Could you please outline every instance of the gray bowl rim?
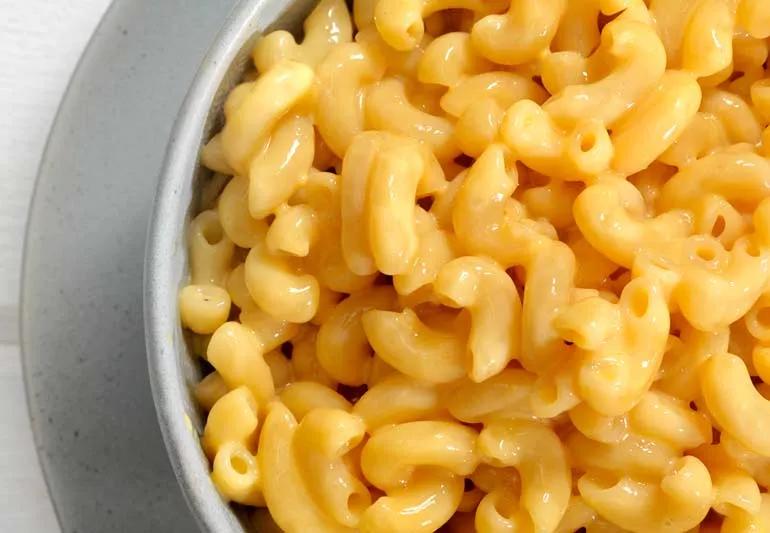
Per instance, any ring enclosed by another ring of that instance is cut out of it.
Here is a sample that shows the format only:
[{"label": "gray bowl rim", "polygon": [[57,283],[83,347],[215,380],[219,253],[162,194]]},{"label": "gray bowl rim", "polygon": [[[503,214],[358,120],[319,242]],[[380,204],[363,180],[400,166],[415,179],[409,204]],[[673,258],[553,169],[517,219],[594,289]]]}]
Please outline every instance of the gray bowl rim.
[{"label": "gray bowl rim", "polygon": [[194,178],[199,167],[198,151],[205,134],[218,93],[238,55],[255,35],[296,8],[305,11],[310,1],[264,0],[243,0],[234,7],[205,57],[181,106],[170,136],[165,159],[161,171],[153,210],[148,229],[144,276],[144,323],[150,382],[160,428],[172,467],[189,507],[199,524],[205,531],[241,533],[244,529],[233,511],[219,495],[210,480],[208,465],[191,422],[196,416],[183,370],[181,356],[186,350],[178,317],[177,293],[186,264],[184,227],[193,196]]}]

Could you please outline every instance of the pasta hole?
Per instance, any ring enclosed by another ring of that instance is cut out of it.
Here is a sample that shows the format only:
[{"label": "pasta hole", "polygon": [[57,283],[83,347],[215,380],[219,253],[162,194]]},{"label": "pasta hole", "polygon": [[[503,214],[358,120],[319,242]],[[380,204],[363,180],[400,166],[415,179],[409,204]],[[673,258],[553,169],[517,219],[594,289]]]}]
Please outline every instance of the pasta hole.
[{"label": "pasta hole", "polygon": [[355,516],[359,516],[365,511],[369,504],[369,500],[361,493],[357,492],[353,492],[348,496],[347,505],[349,512]]},{"label": "pasta hole", "polygon": [[636,290],[631,294],[630,301],[630,311],[636,316],[641,318],[646,315],[649,305],[649,297],[646,290]]},{"label": "pasta hole", "polygon": [[614,365],[601,365],[596,371],[597,375],[603,383],[616,383],[620,381],[620,374],[617,367]]},{"label": "pasta hole", "polygon": [[475,485],[472,480],[468,478],[464,478],[464,492],[469,492],[475,489]]},{"label": "pasta hole", "polygon": [[701,247],[696,250],[697,257],[704,261],[709,262],[716,258],[716,254],[714,250],[710,247]]},{"label": "pasta hole", "polygon": [[616,477],[610,474],[606,473],[597,473],[599,472],[591,474],[590,479],[591,484],[595,487],[600,490],[608,490],[614,487],[617,483]]},{"label": "pasta hole", "polygon": [[218,224],[211,223],[213,224],[207,224],[203,227],[202,231],[202,235],[208,244],[212,246],[216,245],[223,239],[224,235],[222,227]]},{"label": "pasta hole", "polygon": [[582,152],[586,153],[591,151],[595,147],[597,140],[595,134],[592,132],[588,132],[579,135],[579,147]]},{"label": "pasta hole", "polygon": [[418,43],[422,38],[424,30],[424,27],[421,19],[415,21],[407,27],[406,32],[410,39],[416,43]]},{"label": "pasta hole", "polygon": [[716,219],[712,225],[711,234],[713,237],[718,238],[723,234],[726,228],[726,223],[724,217],[720,215]]},{"label": "pasta hole", "polygon": [[248,471],[248,465],[246,461],[242,456],[238,455],[233,455],[230,459],[230,464],[233,470],[237,473],[241,475],[245,475]]},{"label": "pasta hole", "polygon": [[581,332],[574,328],[566,327],[560,330],[561,336],[562,334],[564,344],[570,346],[577,343],[580,346],[585,346],[588,342],[588,341]]},{"label": "pasta hole", "polygon": [[513,517],[517,511],[518,506],[514,499],[504,497],[504,491],[496,493],[493,493],[494,503],[494,508],[500,516],[507,518]]},{"label": "pasta hole", "polygon": [[556,403],[558,396],[558,390],[556,386],[552,384],[549,384],[538,387],[536,394],[543,404],[550,405]]},{"label": "pasta hole", "polygon": [[760,326],[766,329],[770,329],[770,307],[762,307],[757,311],[756,315],[756,319]]}]

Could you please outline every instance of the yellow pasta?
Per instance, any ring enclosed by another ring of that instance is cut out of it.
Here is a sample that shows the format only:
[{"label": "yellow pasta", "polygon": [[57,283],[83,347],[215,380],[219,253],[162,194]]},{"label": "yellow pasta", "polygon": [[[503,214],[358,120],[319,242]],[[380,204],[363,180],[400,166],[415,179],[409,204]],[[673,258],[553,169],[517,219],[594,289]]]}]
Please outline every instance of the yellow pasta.
[{"label": "yellow pasta", "polygon": [[366,87],[370,84],[377,81],[385,74],[385,64],[380,56],[357,43],[349,43],[334,48],[318,68],[319,90],[316,114],[316,125],[322,137],[330,149],[339,157],[343,157],[354,137],[364,129],[364,98]]},{"label": "yellow pasta", "polygon": [[404,83],[396,78],[387,78],[370,87],[366,94],[365,116],[367,129],[396,133],[422,141],[432,149],[438,159],[442,161],[450,159],[460,154],[453,139],[453,123],[445,117],[431,114],[419,109],[408,100]]},{"label": "yellow pasta", "polygon": [[[285,114],[310,91],[314,78],[313,70],[300,63],[287,61],[279,63],[258,79],[235,108],[222,131],[222,144],[225,157],[231,167],[240,175],[245,175],[249,162],[269,135],[272,129]],[[280,94],[281,98],[276,99],[268,96],[272,93]],[[271,106],[265,106],[264,102],[270,99]]]},{"label": "yellow pasta", "polygon": [[547,49],[557,30],[560,19],[566,5],[566,0],[512,0],[508,13],[497,15],[488,15],[475,24],[471,33],[474,44],[481,54],[495,62],[508,65],[517,65],[535,59],[539,53]]},{"label": "yellow pasta", "polygon": [[[410,265],[417,255],[419,244],[414,219],[414,202],[419,193],[425,194],[443,183],[442,172],[434,156],[422,145],[413,139],[380,132],[367,132],[357,137],[345,156],[342,169],[340,210],[342,221],[340,241],[345,262],[354,273],[361,276],[372,274],[384,268],[389,274],[404,274],[410,269]],[[388,225],[385,221],[384,212],[396,216],[393,226]],[[367,224],[361,224],[359,218],[369,212]],[[389,152],[392,157],[385,157]]]},{"label": "yellow pasta", "polygon": [[228,443],[238,443],[247,448],[253,448],[256,443],[254,438],[258,425],[258,405],[254,397],[246,386],[242,386],[225,394],[222,398],[218,399],[209,413],[204,430],[202,442],[205,451],[210,457],[214,457],[219,452],[221,447]]},{"label": "yellow pasta", "polygon": [[533,254],[547,243],[555,233],[551,225],[530,219],[522,205],[510,197],[518,185],[518,174],[510,153],[503,144],[494,144],[489,146],[469,170],[462,181],[455,195],[452,208],[452,224],[462,247],[469,252],[490,257],[504,266],[527,263]]},{"label": "yellow pasta", "polygon": [[188,285],[180,292],[179,303],[180,317],[184,326],[198,334],[208,334],[212,333],[227,320],[230,310],[231,299],[229,294],[223,288],[212,285]]},{"label": "yellow pasta", "polygon": [[251,161],[249,169],[249,192],[248,199],[249,211],[254,218],[262,219],[275,212],[305,180],[314,158],[314,139],[312,123],[308,117],[299,115],[289,115],[277,123],[269,140]]},{"label": "yellow pasta", "polygon": [[759,38],[766,38],[770,36],[770,8],[763,2],[756,0],[741,0],[737,5],[736,22],[745,28],[752,37]]},{"label": "yellow pasta", "polygon": [[244,76],[224,100],[224,125],[200,149],[205,173],[187,231],[189,281],[179,288],[179,317],[192,353],[210,370],[190,391],[206,417],[199,435],[214,485],[226,502],[259,509],[250,523],[257,531],[399,533],[621,533],[770,532],[770,121],[770,5],[764,0],[353,0],[318,0],[297,37],[281,29],[258,37]]},{"label": "yellow pasta", "polygon": [[275,402],[270,405],[260,439],[260,449],[258,457],[259,468],[263,478],[263,492],[265,500],[273,518],[282,529],[290,531],[300,531],[312,528],[320,531],[339,532],[352,530],[335,522],[314,500],[304,480],[301,468],[293,452],[293,447],[298,425],[296,420],[286,407],[279,403]]},{"label": "yellow pasta", "polygon": [[[639,191],[628,182],[614,179],[608,179],[587,187],[577,198],[573,208],[577,225],[586,239],[594,248],[619,265],[630,268],[641,250],[653,247],[655,243],[678,237],[685,237],[692,232],[692,215],[685,210],[673,209],[663,212],[655,218],[646,218],[644,201]],[[665,196],[665,189],[674,183],[674,177],[665,186],[660,196]]]},{"label": "yellow pasta", "polygon": [[[763,398],[753,385],[747,369],[741,359],[731,354],[719,354],[713,356],[704,365],[701,378],[704,398],[712,415],[726,433],[737,440],[749,450],[763,456],[770,456],[770,440],[764,426],[770,422],[770,401]],[[752,413],[751,418],[747,420],[746,413]],[[729,383],[729,388],[724,386]]]},{"label": "yellow pasta", "polygon": [[264,497],[261,492],[259,468],[255,457],[242,444],[235,441],[228,441],[217,452],[213,461],[211,478],[221,495],[228,500],[241,504],[259,507],[265,507]]},{"label": "yellow pasta", "polygon": [[239,314],[239,319],[241,323],[251,329],[256,335],[258,341],[264,352],[273,350],[285,342],[290,340],[299,332],[299,325],[283,320],[277,319],[256,307],[247,307]]},{"label": "yellow pasta", "polygon": [[328,319],[319,329],[316,347],[318,360],[322,368],[335,380],[346,385],[359,386],[366,383],[372,370],[373,360],[372,355],[373,351],[368,342],[362,322],[362,314],[372,309],[390,310],[396,306],[395,292],[389,287],[376,287],[354,294],[338,304]]},{"label": "yellow pasta", "polygon": [[686,531],[698,525],[705,517],[712,502],[712,485],[709,473],[704,464],[692,456],[685,456],[677,461],[661,479],[660,483],[651,483],[624,476],[617,479],[599,474],[586,474],[578,480],[578,488],[583,499],[603,516],[622,528],[638,533],[649,531]]},{"label": "yellow pasta", "polygon": [[668,165],[676,166],[681,169],[712,152],[725,147],[729,144],[727,133],[721,121],[713,113],[697,112],[678,139],[659,157],[659,161]]},{"label": "yellow pasta", "polygon": [[317,279],[311,275],[303,273],[292,262],[291,258],[271,253],[264,244],[259,244],[250,250],[245,262],[245,280],[250,294],[258,306],[276,319],[299,323],[309,321],[317,311],[320,290]]},{"label": "yellow pasta", "polygon": [[554,432],[536,422],[520,421],[490,423],[480,434],[478,444],[483,460],[493,464],[517,467],[521,477],[521,504],[529,515],[535,530],[542,531],[554,531],[565,513],[569,500],[572,485],[571,476],[564,447]]},{"label": "yellow pasta", "polygon": [[447,407],[453,417],[467,423],[478,423],[496,419],[534,418],[530,397],[534,390],[535,376],[525,370],[509,368],[490,378],[480,383],[464,380],[455,385],[448,394]]},{"label": "yellow pasta", "polygon": [[510,360],[518,356],[520,343],[520,320],[521,306],[518,294],[512,281],[496,262],[484,258],[472,257],[462,257],[447,263],[440,271],[434,285],[434,289],[441,299],[449,306],[467,309],[471,316],[471,326],[468,342],[471,360],[468,375],[474,381],[482,381],[502,371]]},{"label": "yellow pasta", "polygon": [[418,66],[417,78],[421,83],[442,85],[448,87],[453,87],[468,77],[486,72],[492,69],[492,64],[477,54],[472,44],[470,35],[463,32],[454,32],[445,34],[435,39],[427,46]]},{"label": "yellow pasta", "polygon": [[200,381],[196,386],[194,390],[194,395],[196,402],[209,413],[218,400],[222,398],[229,390],[227,385],[219,373],[215,371],[209,374]]},{"label": "yellow pasta", "polygon": [[415,228],[418,242],[417,249],[411,263],[402,273],[393,276],[393,286],[400,295],[408,296],[425,290],[434,282],[442,266],[457,256],[458,246],[454,234],[439,227],[438,222],[435,217],[418,206],[414,213]]},{"label": "yellow pasta", "polygon": [[343,397],[334,390],[324,385],[310,381],[295,381],[287,386],[280,394],[281,401],[291,412],[294,417],[298,420],[302,420],[306,414],[316,409],[326,408],[331,409],[337,409],[349,411],[351,407],[350,403]]},{"label": "yellow pasta", "polygon": [[705,77],[717,73],[730,66],[732,58],[732,39],[734,28],[733,16],[728,3],[721,0],[704,0],[695,3],[683,32],[681,44],[681,65],[683,69],[688,71],[699,77]]},{"label": "yellow pasta", "polygon": [[371,503],[371,497],[369,491],[344,462],[344,456],[359,445],[365,434],[365,428],[363,420],[343,410],[317,408],[309,412],[299,423],[294,439],[294,452],[297,462],[311,494],[320,507],[337,522],[347,527],[357,527],[362,515]]},{"label": "yellow pasta", "polygon": [[701,92],[697,82],[688,74],[676,71],[668,71],[663,76],[656,87],[631,111],[621,120],[613,130],[611,140],[615,150],[612,162],[612,168],[626,175],[635,173],[645,169],[673,144],[683,133],[700,106]]},{"label": "yellow pasta", "polygon": [[458,475],[469,475],[479,463],[480,458],[476,449],[477,432],[457,422],[431,421],[418,421],[383,427],[374,432],[364,446],[361,458],[362,469],[367,480],[384,491],[406,485],[419,467],[440,467]]},{"label": "yellow pasta", "polygon": [[305,20],[304,25],[304,37],[301,44],[297,44],[293,36],[288,32],[280,30],[271,33],[265,36],[255,45],[252,55],[254,64],[259,72],[265,73],[276,64],[287,59],[303,62],[311,66],[315,66],[323,60],[328,53],[339,44],[352,41],[352,23],[350,14],[343,0],[322,0]]},{"label": "yellow pasta", "polygon": [[190,253],[190,268],[191,272],[190,279],[191,283],[197,285],[214,285],[223,286],[233,258],[235,246],[224,231],[216,211],[206,210],[197,215],[190,224],[188,242]]},{"label": "yellow pasta", "polygon": [[248,328],[236,322],[227,322],[218,328],[212,336],[207,349],[207,359],[219,373],[229,388],[241,386],[246,386],[260,403],[269,400],[274,395],[274,387],[269,368],[264,360],[261,347],[255,334]]},{"label": "yellow pasta", "polygon": [[712,89],[704,92],[701,110],[711,113],[718,117],[725,129],[731,142],[736,143],[755,143],[759,141],[762,129],[758,119],[749,105],[741,96],[720,89]]},{"label": "yellow pasta", "polygon": [[390,311],[370,310],[362,314],[362,322],[367,339],[379,357],[405,375],[424,380],[442,383],[455,381],[467,373],[466,366],[467,338],[452,331],[442,331],[427,327],[410,308],[400,313]]},{"label": "yellow pasta", "polygon": [[360,525],[360,531],[370,533],[418,533],[435,531],[450,519],[459,507],[463,493],[463,483],[462,478],[444,470],[438,469],[433,471],[429,470],[417,473],[406,486],[393,489],[387,496],[382,496],[369,508],[365,512]]},{"label": "yellow pasta", "polygon": [[639,101],[658,81],[663,74],[666,64],[665,50],[657,34],[649,25],[620,18],[606,25],[602,31],[601,44],[594,54],[611,57],[613,61],[605,76],[590,83],[567,86],[544,105],[544,109],[557,121],[572,124],[582,119],[597,119],[607,126],[611,126]]},{"label": "yellow pasta", "polygon": [[558,332],[555,319],[571,301],[576,273],[576,259],[571,249],[559,241],[551,241],[547,247],[543,247],[548,253],[534,257],[531,263],[529,278],[524,290],[522,313],[522,343],[520,361],[525,368],[537,372],[553,370],[559,365],[563,364],[570,351],[570,347],[566,346]]},{"label": "yellow pasta", "polygon": [[236,176],[231,179],[221,192],[218,201],[217,210],[222,228],[227,236],[238,246],[242,248],[251,248],[264,237],[267,230],[265,223],[252,217],[249,208],[248,197],[250,184],[247,178]]},{"label": "yellow pasta", "polygon": [[397,50],[408,50],[415,47],[421,41],[424,31],[424,18],[435,12],[453,8],[465,8],[480,14],[498,11],[505,6],[505,2],[497,0],[378,0],[374,9],[373,18],[378,30],[389,45]]},{"label": "yellow pasta", "polygon": [[441,391],[434,384],[427,384],[415,379],[398,374],[387,377],[369,389],[355,404],[353,412],[364,420],[368,431],[371,432],[386,425],[432,419],[442,417],[446,410],[442,403]]},{"label": "yellow pasta", "polygon": [[528,100],[515,103],[507,112],[502,127],[502,136],[504,141],[527,166],[545,175],[569,181],[593,181],[596,176],[608,170],[614,155],[614,146],[610,137],[602,122],[588,116],[569,129],[560,128],[551,116],[543,108]]}]

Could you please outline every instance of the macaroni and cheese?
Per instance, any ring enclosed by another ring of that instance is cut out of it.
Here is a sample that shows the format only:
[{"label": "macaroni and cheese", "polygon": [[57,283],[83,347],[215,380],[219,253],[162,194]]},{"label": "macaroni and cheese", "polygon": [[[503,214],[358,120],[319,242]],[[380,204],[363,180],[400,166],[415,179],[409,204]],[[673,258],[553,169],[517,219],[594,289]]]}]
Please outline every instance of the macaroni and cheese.
[{"label": "macaroni and cheese", "polygon": [[770,2],[758,0],[354,0],[352,14],[344,0],[321,0],[306,20],[302,39],[281,30],[260,37],[252,54],[253,66],[224,103],[224,126],[203,148],[200,162],[212,172],[189,230],[190,280],[179,294],[179,313],[193,352],[212,369],[193,390],[207,418],[200,441],[222,500],[253,508],[258,529],[270,521],[288,533],[356,532],[373,533],[471,532],[598,533],[770,532],[770,71]]}]

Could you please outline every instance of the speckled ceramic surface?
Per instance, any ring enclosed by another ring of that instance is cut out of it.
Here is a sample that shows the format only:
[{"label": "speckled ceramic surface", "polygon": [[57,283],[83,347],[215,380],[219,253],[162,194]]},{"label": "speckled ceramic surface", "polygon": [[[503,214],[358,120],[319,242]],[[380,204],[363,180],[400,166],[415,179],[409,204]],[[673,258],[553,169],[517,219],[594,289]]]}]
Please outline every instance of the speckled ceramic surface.
[{"label": "speckled ceramic surface", "polygon": [[201,145],[211,137],[213,128],[221,124],[222,105],[226,95],[242,76],[257,34],[271,28],[298,29],[316,0],[242,0],[233,12],[206,58],[186,98],[171,136],[168,153],[161,176],[153,218],[149,233],[145,279],[145,326],[152,387],[164,436],[174,470],[197,518],[206,530],[220,532],[243,532],[237,518],[221,500],[209,479],[209,466],[199,444],[202,420],[191,396],[191,388],[200,378],[197,362],[189,354],[180,325],[177,305],[179,288],[187,283],[186,226],[195,210],[197,185],[211,174],[198,165],[198,156]]},{"label": "speckled ceramic surface", "polygon": [[196,524],[183,499],[163,445],[150,392],[142,322],[142,276],[146,230],[167,141],[178,109],[204,56],[231,9],[235,0],[117,0],[104,18],[80,64],[61,107],[41,167],[29,224],[25,256],[22,317],[24,360],[32,423],[45,475],[64,532],[195,532]]}]

